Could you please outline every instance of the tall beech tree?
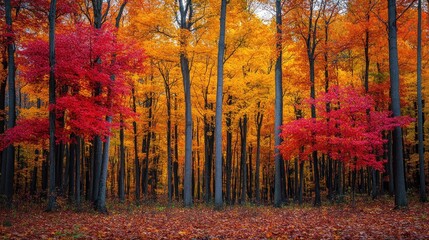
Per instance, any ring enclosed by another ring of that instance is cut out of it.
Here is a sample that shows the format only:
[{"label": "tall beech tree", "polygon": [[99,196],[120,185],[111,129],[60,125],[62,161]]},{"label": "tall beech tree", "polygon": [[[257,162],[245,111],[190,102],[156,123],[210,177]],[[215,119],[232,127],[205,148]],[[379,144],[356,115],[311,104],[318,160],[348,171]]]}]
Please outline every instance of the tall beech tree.
[{"label": "tall beech tree", "polygon": [[192,190],[191,192],[192,184],[192,128],[193,124],[192,117],[191,92],[191,85],[189,59],[187,49],[189,42],[189,36],[194,19],[193,18],[193,5],[192,0],[188,0],[184,1],[178,0],[179,10],[179,15],[177,18],[180,29],[180,35],[179,39],[180,45],[180,63],[183,82],[185,98],[185,153],[184,188],[184,205],[188,207],[192,206]]},{"label": "tall beech tree", "polygon": [[218,66],[217,75],[216,110],[215,140],[216,141],[215,146],[216,147],[215,158],[216,169],[215,176],[215,204],[217,208],[222,207],[223,203],[223,199],[222,188],[223,184],[222,177],[222,169],[223,165],[222,162],[223,158],[222,149],[222,119],[223,115],[222,111],[223,99],[223,66],[224,62],[225,40],[226,11],[227,0],[221,0],[220,21],[220,29],[218,47]]},{"label": "tall beech tree", "polygon": [[[390,84],[391,108],[394,117],[399,117],[401,115],[399,84],[399,69],[398,56],[397,33],[397,23],[396,0],[388,0],[388,28],[389,50],[389,62]],[[393,129],[392,140],[393,171],[395,190],[395,206],[399,208],[407,206],[407,200],[405,184],[404,167],[403,152],[402,129],[398,126]]]},{"label": "tall beech tree", "polygon": [[275,113],[274,136],[275,171],[274,204],[276,207],[280,207],[282,203],[282,199],[281,166],[282,166],[281,162],[283,161],[277,147],[281,144],[280,131],[280,127],[283,121],[283,100],[282,77],[282,0],[276,0],[276,53],[275,76]]}]

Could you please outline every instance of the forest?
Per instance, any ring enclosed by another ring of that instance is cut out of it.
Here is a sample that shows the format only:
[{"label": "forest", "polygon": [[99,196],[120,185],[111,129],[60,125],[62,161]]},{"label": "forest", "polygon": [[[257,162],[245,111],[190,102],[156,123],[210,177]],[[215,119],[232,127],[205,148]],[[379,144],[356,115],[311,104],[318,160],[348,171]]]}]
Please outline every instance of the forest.
[{"label": "forest", "polygon": [[[429,237],[426,177],[429,173],[426,150],[428,124],[425,119],[429,109],[425,104],[429,71],[429,0],[103,0],[5,0],[0,2],[1,39],[0,118],[0,236],[8,238],[122,238],[246,239],[301,238],[390,238],[420,239]],[[218,224],[241,226],[247,230],[238,234],[233,227],[220,231],[212,226]],[[373,223],[375,218],[383,220],[372,227],[364,223]],[[203,226],[195,226],[200,221],[211,222]],[[319,227],[317,218],[322,218],[326,221]],[[65,219],[76,224],[63,225]]]}]

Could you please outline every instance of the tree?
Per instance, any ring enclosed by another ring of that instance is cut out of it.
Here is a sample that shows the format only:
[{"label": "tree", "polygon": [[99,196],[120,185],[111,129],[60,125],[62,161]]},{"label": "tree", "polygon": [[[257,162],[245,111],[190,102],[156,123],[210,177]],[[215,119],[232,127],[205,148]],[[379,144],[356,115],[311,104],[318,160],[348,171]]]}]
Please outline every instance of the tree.
[{"label": "tree", "polygon": [[[398,59],[397,36],[397,25],[396,2],[395,0],[388,0],[388,27],[389,49],[389,62],[390,84],[391,106],[394,118],[401,116],[399,85],[399,68]],[[399,126],[394,128],[392,137],[393,147],[393,164],[395,192],[395,207],[399,208],[407,206],[407,199],[405,185],[403,153],[402,134],[402,130]]]},{"label": "tree", "polygon": [[223,68],[224,60],[225,42],[226,8],[227,2],[226,0],[222,0],[221,3],[220,24],[220,28],[218,48],[218,64],[217,77],[216,110],[216,117],[215,134],[216,148],[215,157],[216,169],[215,182],[216,186],[215,191],[215,204],[217,208],[221,208],[223,204],[222,185],[223,187],[222,176],[222,162],[223,158],[222,151],[222,120],[223,112],[222,114],[223,96]]},{"label": "tree", "polygon": [[192,185],[192,113],[190,85],[190,72],[189,61],[186,49],[188,45],[188,39],[193,23],[193,5],[192,0],[188,0],[184,1],[178,0],[179,6],[179,12],[178,21],[180,28],[180,49],[181,47],[180,56],[180,61],[185,97],[185,122],[186,126],[185,133],[185,161],[184,184],[184,205],[188,207],[192,206],[192,193],[191,189]]},{"label": "tree", "polygon": [[426,190],[425,192],[426,187],[424,161],[424,154],[423,131],[423,111],[422,102],[423,104],[422,97],[422,5],[421,0],[418,0],[418,18],[417,35],[418,33],[417,40],[417,96],[418,116],[417,120],[418,130],[417,128],[418,134],[418,143],[419,165],[419,176],[420,184],[419,188],[420,192],[420,202],[427,202]]},{"label": "tree", "polygon": [[282,123],[283,113],[283,105],[282,74],[282,11],[282,7],[281,0],[276,0],[276,30],[277,28],[276,37],[276,53],[275,76],[275,113],[274,136],[274,143],[275,149],[274,148],[275,159],[275,171],[274,204],[276,207],[280,207],[282,203],[281,173],[281,163],[282,159],[277,147],[281,144],[280,131],[280,127]]},{"label": "tree", "polygon": [[[383,171],[385,162],[378,159],[384,155],[384,144],[386,141],[383,137],[383,133],[396,127],[404,126],[411,122],[411,119],[407,117],[398,117],[390,116],[390,113],[386,111],[374,111],[375,107],[375,103],[369,95],[361,94],[351,88],[341,88],[337,86],[332,86],[330,91],[321,95],[314,100],[310,99],[309,104],[313,105],[319,113],[318,119],[308,118],[303,118],[292,121],[282,126],[282,131],[281,136],[283,140],[282,144],[279,148],[284,158],[287,159],[297,156],[301,159],[307,159],[315,151],[325,154],[334,160],[344,162],[353,169],[358,169],[364,166],[370,166],[378,170]],[[326,106],[329,102],[331,109],[327,111]],[[367,109],[371,110],[369,118],[367,115]]]},{"label": "tree", "polygon": [[49,110],[49,163],[50,172],[49,191],[49,197],[47,210],[51,211],[55,210],[56,206],[55,171],[55,147],[56,143],[55,138],[55,133],[56,115],[55,111],[56,97],[55,62],[55,32],[56,10],[56,0],[51,0],[49,14],[49,103],[51,106]]},{"label": "tree", "polygon": [[[8,87],[8,107],[9,105],[8,113],[7,128],[12,129],[16,125],[16,121],[15,88],[15,50],[14,35],[12,17],[12,8],[10,0],[5,0],[5,16],[8,36],[7,37],[7,44],[8,66],[8,81],[7,85]],[[10,207],[12,206],[13,188],[14,171],[15,159],[15,149],[12,144],[7,147],[6,158],[6,168],[5,187],[5,191],[7,199],[8,205]]]}]

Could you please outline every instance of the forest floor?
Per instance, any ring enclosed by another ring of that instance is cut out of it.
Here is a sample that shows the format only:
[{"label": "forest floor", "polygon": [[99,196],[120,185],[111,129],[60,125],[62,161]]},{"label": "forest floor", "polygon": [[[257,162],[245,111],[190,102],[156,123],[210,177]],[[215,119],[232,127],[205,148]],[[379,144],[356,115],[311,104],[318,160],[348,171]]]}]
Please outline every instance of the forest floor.
[{"label": "forest floor", "polygon": [[323,207],[316,208],[309,205],[298,206],[294,204],[279,208],[275,208],[271,206],[255,206],[251,205],[227,207],[219,211],[203,204],[188,208],[177,206],[165,206],[155,203],[139,205],[111,203],[109,207],[109,215],[97,214],[87,205],[81,211],[77,211],[64,202],[60,204],[58,211],[51,213],[44,212],[44,204],[24,203],[16,204],[13,210],[0,209],[0,239],[45,239],[49,238],[60,239],[166,239],[429,239],[429,203],[421,203],[412,200],[407,209],[393,210],[393,198],[384,197],[375,201],[359,199],[354,207],[349,203],[331,205],[326,203]]}]

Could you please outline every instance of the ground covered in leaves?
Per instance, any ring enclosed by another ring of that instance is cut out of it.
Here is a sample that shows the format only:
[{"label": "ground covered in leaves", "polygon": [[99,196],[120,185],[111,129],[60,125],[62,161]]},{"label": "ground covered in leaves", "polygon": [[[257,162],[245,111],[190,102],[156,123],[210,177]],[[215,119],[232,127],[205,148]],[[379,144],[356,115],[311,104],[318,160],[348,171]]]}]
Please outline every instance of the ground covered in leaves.
[{"label": "ground covered in leaves", "polygon": [[214,208],[201,205],[189,209],[176,206],[169,207],[155,204],[137,206],[124,204],[112,204],[108,215],[98,214],[86,206],[79,212],[65,204],[57,211],[53,213],[47,213],[43,211],[43,205],[25,204],[18,205],[12,210],[0,209],[0,239],[38,239],[42,238],[73,239],[103,238],[114,239],[429,239],[429,203],[411,202],[407,209],[397,210],[392,209],[392,199],[374,201],[359,201],[354,207],[347,203],[336,205],[326,205],[319,208],[293,205],[280,208],[274,208],[270,206],[241,206],[227,207],[220,211],[212,210]]}]

